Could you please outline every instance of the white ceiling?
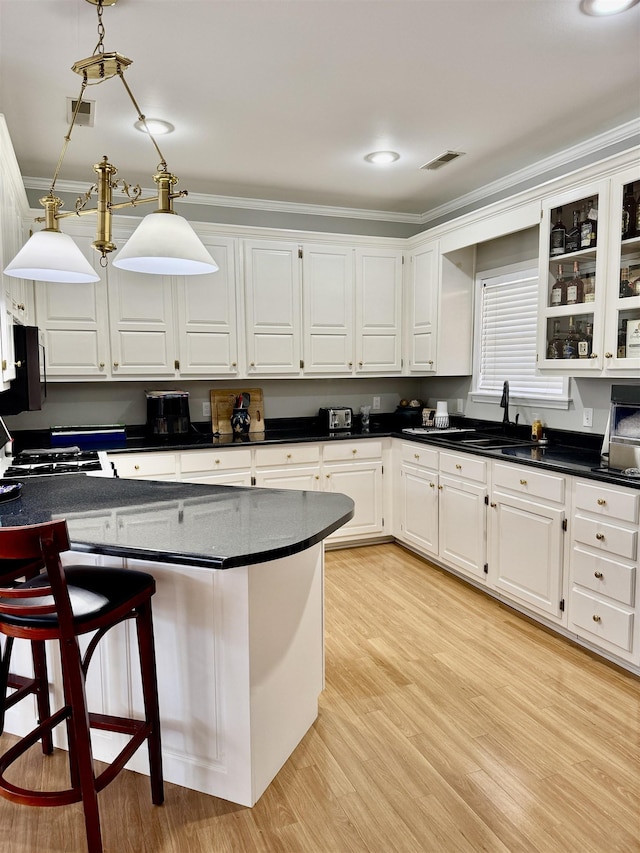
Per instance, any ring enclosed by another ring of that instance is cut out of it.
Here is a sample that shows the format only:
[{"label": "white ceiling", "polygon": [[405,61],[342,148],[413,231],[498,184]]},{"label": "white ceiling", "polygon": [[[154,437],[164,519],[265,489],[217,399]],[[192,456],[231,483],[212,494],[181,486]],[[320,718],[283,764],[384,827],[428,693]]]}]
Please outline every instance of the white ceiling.
[{"label": "white ceiling", "polygon": [[[104,11],[105,50],[120,52],[134,61],[125,76],[144,114],[172,121],[177,131],[157,139],[170,167],[180,178],[179,186],[197,193],[422,215],[541,161],[640,118],[640,6],[607,19],[582,15],[578,0],[121,0]],[[66,99],[79,93],[81,79],[69,69],[74,61],[92,55],[97,39],[96,7],[83,0],[0,0],[0,111],[6,118],[23,176],[51,179],[67,128]],[[95,128],[75,128],[59,181],[93,182],[92,164],[107,154],[123,179],[149,187],[158,159],[147,138],[133,129],[136,114],[117,79],[87,91],[97,101]],[[401,159],[385,169],[365,163],[364,154],[377,149],[394,149]],[[467,154],[435,173],[418,168],[449,148]]]}]

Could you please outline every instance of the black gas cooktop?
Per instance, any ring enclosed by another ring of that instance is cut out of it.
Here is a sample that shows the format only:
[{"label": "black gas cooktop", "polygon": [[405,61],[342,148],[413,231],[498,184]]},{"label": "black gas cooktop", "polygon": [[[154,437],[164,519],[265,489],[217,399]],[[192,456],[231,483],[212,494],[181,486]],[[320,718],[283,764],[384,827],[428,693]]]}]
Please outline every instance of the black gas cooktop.
[{"label": "black gas cooktop", "polygon": [[97,451],[83,450],[76,446],[26,450],[12,458],[12,463],[5,471],[3,477],[10,479],[14,479],[36,476],[71,473],[82,473],[90,471],[98,471],[103,468]]}]

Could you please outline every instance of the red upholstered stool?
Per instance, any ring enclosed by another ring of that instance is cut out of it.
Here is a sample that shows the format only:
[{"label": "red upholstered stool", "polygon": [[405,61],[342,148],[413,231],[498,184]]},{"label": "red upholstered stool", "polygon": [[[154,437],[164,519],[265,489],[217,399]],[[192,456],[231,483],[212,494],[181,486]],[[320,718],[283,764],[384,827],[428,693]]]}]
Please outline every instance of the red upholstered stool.
[{"label": "red upholstered stool", "polygon": [[[82,801],[89,853],[103,853],[97,794],[112,781],[139,747],[146,741],[149,753],[152,803],[161,804],[164,798],[155,658],[151,606],[151,598],[155,591],[155,581],[151,575],[135,571],[83,566],[61,566],[60,553],[70,549],[65,520],[30,526],[0,529],[0,574],[4,560],[24,561],[12,575],[32,577],[23,583],[0,588],[0,632],[6,636],[4,659],[14,637],[31,640],[34,659],[34,679],[26,679],[17,701],[14,693],[8,700],[12,705],[30,693],[36,693],[40,724],[0,757],[0,795],[14,802],[34,806],[60,806]],[[145,711],[145,720],[90,713],[86,705],[85,680],[90,660],[102,636],[112,627],[129,618],[135,619],[136,623]],[[66,723],[71,787],[62,791],[33,791],[13,785],[5,777],[6,769],[40,739],[44,752],[51,751],[51,731],[61,723]],[[110,765],[96,777],[94,770],[90,733],[91,727],[130,735],[130,740]],[[50,712],[44,649],[44,641],[56,641],[59,645],[63,679],[64,705],[54,712]],[[78,636],[95,631],[83,656],[78,641]],[[18,677],[8,674],[9,662],[7,657],[6,666],[9,686]]]}]

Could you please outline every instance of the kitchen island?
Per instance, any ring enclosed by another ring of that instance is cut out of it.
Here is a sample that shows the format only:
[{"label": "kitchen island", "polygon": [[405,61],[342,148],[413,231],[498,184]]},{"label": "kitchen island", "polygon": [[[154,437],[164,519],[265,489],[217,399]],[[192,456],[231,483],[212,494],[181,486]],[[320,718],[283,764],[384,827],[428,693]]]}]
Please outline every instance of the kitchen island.
[{"label": "kitchen island", "polygon": [[[155,576],[158,590],[153,599],[165,780],[248,806],[254,805],[315,720],[323,681],[323,539],[351,518],[354,504],[345,495],[148,481],[135,481],[70,475],[25,480],[20,499],[0,505],[0,524],[6,527],[66,518],[72,546],[64,562],[137,568]],[[91,709],[115,715],[140,715],[141,698],[136,669],[128,664],[135,652],[135,638],[128,625],[120,625],[102,640],[86,687]],[[118,735],[97,731],[93,751],[97,760],[111,760],[122,746]],[[35,722],[16,708],[7,713],[6,731],[25,734]],[[28,672],[30,656],[26,643],[16,643],[12,669]],[[146,754],[140,749],[128,766],[140,772],[148,772]],[[49,661],[55,684],[61,683],[58,661]]]}]

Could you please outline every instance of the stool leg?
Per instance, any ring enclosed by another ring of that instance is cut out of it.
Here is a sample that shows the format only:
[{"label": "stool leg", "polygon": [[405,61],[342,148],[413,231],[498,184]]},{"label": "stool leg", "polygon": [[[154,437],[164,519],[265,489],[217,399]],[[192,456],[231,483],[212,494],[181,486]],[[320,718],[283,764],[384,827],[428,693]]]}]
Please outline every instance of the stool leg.
[{"label": "stool leg", "polygon": [[136,617],[136,624],[145,712],[145,719],[150,725],[150,732],[147,740],[149,756],[152,802],[157,805],[163,804],[164,797],[160,726],[156,665],[151,604],[151,598],[137,608]]},{"label": "stool leg", "polygon": [[88,849],[89,853],[103,853],[99,813],[90,734],[90,728],[80,650],[76,639],[66,641],[63,637],[60,643],[65,702],[72,710],[68,726],[69,734],[69,755],[72,783],[75,787],[78,779],[83,806]]},{"label": "stool leg", "polygon": [[4,724],[6,707],[7,685],[9,674],[9,668],[11,655],[13,644],[13,637],[6,636],[4,644],[0,654],[0,735],[4,730]]},{"label": "stool leg", "polygon": [[[39,723],[48,718],[51,714],[50,707],[48,677],[45,649],[45,645],[43,641],[32,641],[31,645],[35,680],[35,688],[38,712],[38,721]],[[53,752],[53,744],[51,730],[42,736],[42,750],[44,754],[48,755]]]}]

